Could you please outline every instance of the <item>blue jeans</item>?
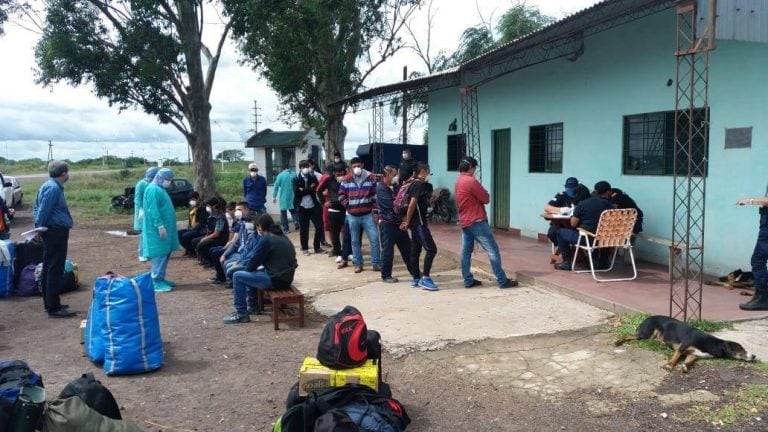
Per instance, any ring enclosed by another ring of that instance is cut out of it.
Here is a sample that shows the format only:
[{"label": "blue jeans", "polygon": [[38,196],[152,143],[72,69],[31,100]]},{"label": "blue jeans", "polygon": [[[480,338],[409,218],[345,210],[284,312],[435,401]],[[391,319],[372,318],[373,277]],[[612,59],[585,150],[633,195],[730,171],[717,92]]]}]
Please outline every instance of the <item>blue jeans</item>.
[{"label": "blue jeans", "polygon": [[290,210],[292,220],[294,221],[294,226],[298,231],[299,227],[296,209],[282,210],[281,208],[280,213],[280,219],[282,228],[284,232],[290,232],[289,225],[287,214]]},{"label": "blue jeans", "polygon": [[354,266],[363,266],[363,260],[361,246],[362,237],[360,227],[364,229],[369,239],[371,250],[371,261],[373,266],[380,266],[380,255],[378,230],[374,222],[372,213],[361,216],[347,214],[346,218],[349,222],[349,226],[351,234],[351,241],[353,260]]},{"label": "blue jeans", "polygon": [[499,285],[503,284],[508,280],[507,276],[502,267],[501,259],[497,243],[494,238],[489,224],[485,221],[479,221],[466,228],[462,228],[461,270],[465,286],[469,286],[473,283],[474,279],[470,269],[471,263],[471,257],[475,241],[477,241],[486,252],[489,258],[492,270]]},{"label": "blue jeans", "polygon": [[158,257],[151,258],[151,276],[154,281],[160,281],[165,280],[167,266],[170,258],[170,254]]},{"label": "blue jeans", "polygon": [[381,278],[385,279],[392,276],[392,272],[394,253],[394,248],[396,245],[411,277],[415,279],[418,278],[418,270],[413,269],[410,258],[411,248],[411,241],[407,232],[402,230],[396,225],[382,221],[379,224],[381,247]]},{"label": "blue jeans", "polygon": [[234,306],[237,313],[242,315],[247,314],[247,304],[248,298],[255,299],[257,289],[272,289],[271,279],[268,274],[263,271],[250,272],[246,271],[238,271],[233,274],[233,286]]},{"label": "blue jeans", "polygon": [[572,258],[571,253],[571,246],[576,244],[579,239],[579,234],[576,229],[568,228],[559,228],[557,232],[557,244],[560,251],[560,255],[563,261],[570,264]]}]

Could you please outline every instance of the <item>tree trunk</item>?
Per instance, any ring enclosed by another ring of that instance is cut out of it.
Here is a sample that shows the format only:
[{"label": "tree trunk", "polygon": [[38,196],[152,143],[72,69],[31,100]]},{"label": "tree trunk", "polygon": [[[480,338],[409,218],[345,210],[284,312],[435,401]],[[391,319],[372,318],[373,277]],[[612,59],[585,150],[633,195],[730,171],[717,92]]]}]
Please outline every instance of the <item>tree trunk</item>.
[{"label": "tree trunk", "polygon": [[344,156],[344,144],[346,133],[346,129],[343,123],[344,115],[341,106],[332,106],[328,108],[326,119],[327,128],[325,136],[325,143],[324,145],[327,158],[331,159],[334,152],[338,151]]},{"label": "tree trunk", "polygon": [[205,127],[197,128],[206,130],[199,130],[197,134],[189,135],[186,140],[192,151],[194,180],[192,182],[196,191],[200,194],[203,199],[207,199],[216,195],[216,185],[212,157],[210,128],[209,123],[205,123]]}]

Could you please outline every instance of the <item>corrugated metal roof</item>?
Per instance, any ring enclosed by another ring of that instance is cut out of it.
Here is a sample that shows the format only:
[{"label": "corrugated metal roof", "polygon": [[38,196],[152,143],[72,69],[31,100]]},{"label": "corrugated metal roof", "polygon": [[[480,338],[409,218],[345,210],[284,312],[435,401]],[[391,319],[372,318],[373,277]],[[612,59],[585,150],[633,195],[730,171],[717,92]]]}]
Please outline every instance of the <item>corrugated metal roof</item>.
[{"label": "corrugated metal roof", "polygon": [[270,129],[266,129],[255,134],[246,140],[246,148],[284,147],[295,147],[303,145],[307,132],[301,131],[279,131],[277,132]]},{"label": "corrugated metal roof", "polygon": [[[717,6],[716,39],[727,40],[768,43],[768,0],[719,0]],[[709,0],[698,0],[697,20],[699,24],[697,30],[702,30],[706,21]]]}]

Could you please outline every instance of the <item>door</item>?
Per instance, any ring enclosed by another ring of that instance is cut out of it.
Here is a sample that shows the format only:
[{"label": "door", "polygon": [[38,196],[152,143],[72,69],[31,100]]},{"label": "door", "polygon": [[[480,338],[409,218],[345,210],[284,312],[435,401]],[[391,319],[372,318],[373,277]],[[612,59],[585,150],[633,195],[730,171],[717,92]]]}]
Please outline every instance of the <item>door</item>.
[{"label": "door", "polygon": [[511,172],[510,168],[511,158],[511,138],[510,129],[493,130],[492,143],[493,164],[491,176],[492,182],[491,198],[492,206],[492,226],[496,228],[508,230],[510,226],[510,180]]}]

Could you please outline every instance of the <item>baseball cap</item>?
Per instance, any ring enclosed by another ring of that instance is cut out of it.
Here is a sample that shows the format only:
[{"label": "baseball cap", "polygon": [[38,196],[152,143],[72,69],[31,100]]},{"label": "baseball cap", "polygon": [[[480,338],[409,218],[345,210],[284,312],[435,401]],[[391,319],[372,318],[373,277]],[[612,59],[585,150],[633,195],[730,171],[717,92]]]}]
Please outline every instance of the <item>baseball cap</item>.
[{"label": "baseball cap", "polygon": [[594,192],[598,195],[602,195],[611,190],[611,184],[606,181],[600,181],[595,184],[594,188]]},{"label": "baseball cap", "polygon": [[574,177],[569,177],[566,181],[564,186],[567,188],[574,188],[578,187],[579,183],[578,179]]},{"label": "baseball cap", "polygon": [[251,163],[248,165],[248,169],[250,170],[254,169],[258,169],[256,164],[255,163]]}]

